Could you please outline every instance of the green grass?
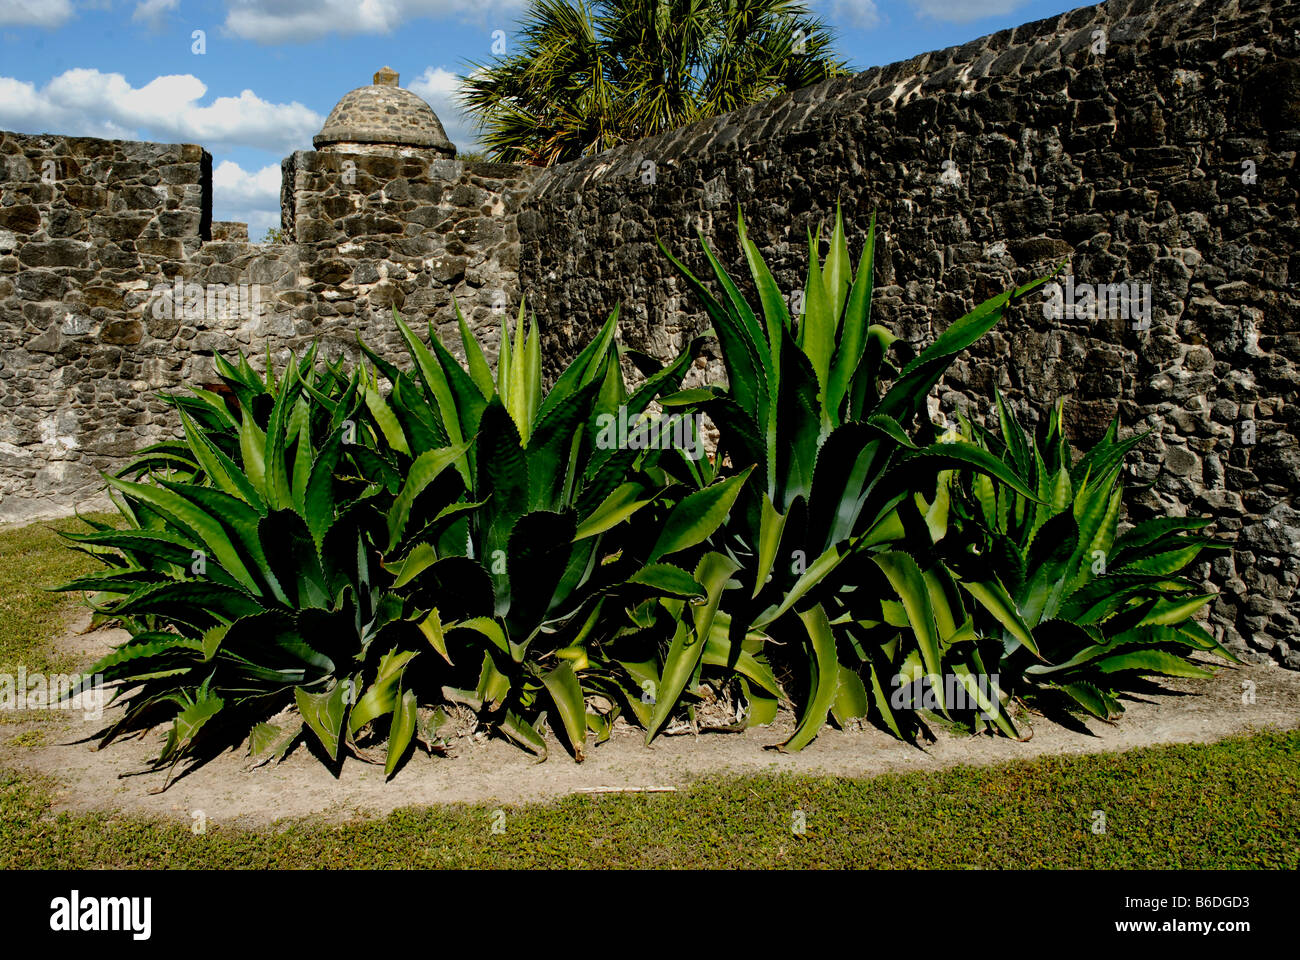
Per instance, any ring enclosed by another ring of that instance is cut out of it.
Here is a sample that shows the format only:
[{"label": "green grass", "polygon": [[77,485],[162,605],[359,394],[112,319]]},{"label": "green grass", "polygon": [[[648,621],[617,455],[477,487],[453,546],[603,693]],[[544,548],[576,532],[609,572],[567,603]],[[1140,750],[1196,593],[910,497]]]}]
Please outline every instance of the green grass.
[{"label": "green grass", "polygon": [[74,517],[16,527],[0,528],[0,673],[14,673],[19,665],[25,665],[29,672],[56,673],[79,668],[68,658],[55,655],[48,641],[65,629],[67,616],[74,610],[76,601],[68,594],[48,592],[45,588],[54,586],[91,571],[101,565],[88,555],[71,549],[55,532],[89,529]]},{"label": "green grass", "polygon": [[[475,806],[401,810],[386,817],[334,825],[305,821],[250,832],[210,822],[205,835],[193,835],[187,812],[168,823],[100,814],[50,814],[47,785],[0,772],[0,868],[401,868],[492,867],[658,868],[813,867],[846,868],[1297,868],[1300,857],[1300,731],[1261,734],[1204,745],[1163,746],[1118,754],[1048,758],[990,767],[856,779],[796,777],[714,779],[679,794],[572,797],[554,803],[504,808],[504,833],[492,834],[493,808]],[[1106,813],[1106,833],[1092,832],[1094,810]],[[806,833],[792,833],[796,810],[804,812]]]}]

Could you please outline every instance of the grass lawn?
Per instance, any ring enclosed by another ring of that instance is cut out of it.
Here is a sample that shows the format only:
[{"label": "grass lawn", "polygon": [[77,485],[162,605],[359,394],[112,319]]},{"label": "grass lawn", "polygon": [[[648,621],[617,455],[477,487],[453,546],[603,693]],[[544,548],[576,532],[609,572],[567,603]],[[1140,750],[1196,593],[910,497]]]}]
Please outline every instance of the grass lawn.
[{"label": "grass lawn", "polygon": [[[55,531],[83,531],[90,529],[75,517],[21,526],[0,528],[0,673],[14,673],[21,663],[31,672],[55,673],[75,669],[81,665],[53,656],[48,640],[64,629],[66,617],[74,602],[69,594],[47,592],[44,588],[56,585],[102,566],[86,554],[70,549]],[[109,520],[107,516],[94,515],[100,520]]]},{"label": "grass lawn", "polygon": [[[1300,867],[1300,730],[1232,739],[1209,745],[1159,747],[1119,754],[1043,758],[998,766],[854,779],[814,777],[716,778],[677,794],[580,797],[498,811],[482,805],[410,810],[339,825],[307,820],[255,831],[214,823],[196,836],[186,820],[162,822],[104,814],[51,813],[51,784],[0,766],[0,869],[30,868],[569,867],[635,867],[1252,868]],[[21,661],[31,669],[54,669],[45,641],[63,625],[68,599],[39,589],[88,569],[94,562],[62,547],[44,524],[0,531],[0,673]],[[1094,832],[1097,810],[1105,815],[1105,832]]]},{"label": "grass lawn", "polygon": [[[680,794],[573,797],[554,803],[508,808],[466,807],[400,810],[387,817],[335,825],[301,821],[276,829],[249,831],[210,823],[206,834],[195,836],[185,822],[162,823],[104,815],[51,815],[45,785],[0,772],[0,868],[256,868],[634,867],[705,868],[769,867],[1117,868],[1290,868],[1300,867],[1300,732],[1290,731],[1197,745],[1152,748],[1120,754],[1049,758],[1012,764],[856,780],[802,777],[715,779]],[[1092,832],[1096,810],[1105,812],[1105,833]],[[793,833],[796,811],[803,813],[805,833]]]}]

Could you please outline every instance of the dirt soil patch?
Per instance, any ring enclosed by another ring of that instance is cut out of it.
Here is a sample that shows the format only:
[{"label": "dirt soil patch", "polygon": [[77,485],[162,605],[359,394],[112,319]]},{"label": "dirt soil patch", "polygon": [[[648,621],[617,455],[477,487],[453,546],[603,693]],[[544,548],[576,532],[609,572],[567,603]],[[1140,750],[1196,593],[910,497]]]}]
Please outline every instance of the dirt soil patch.
[{"label": "dirt soil patch", "polygon": [[[782,741],[793,731],[794,718],[783,714],[772,725],[735,734],[663,737],[647,748],[641,731],[619,724],[608,742],[591,750],[585,763],[576,765],[558,742],[551,742],[550,759],[542,763],[505,741],[467,736],[454,742],[454,757],[431,757],[418,750],[388,783],[381,768],[350,757],[336,776],[300,744],[282,763],[247,770],[246,748],[225,753],[179,778],[163,793],[164,772],[146,772],[161,743],[164,727],[97,752],[91,743],[71,743],[92,734],[114,715],[110,710],[100,721],[70,712],[0,725],[0,763],[54,778],[56,811],[110,810],[189,822],[199,810],[208,821],[252,828],[303,816],[336,821],[383,814],[401,807],[456,803],[518,804],[605,788],[682,788],[701,777],[720,774],[796,774],[858,777],[992,763],[1050,755],[1108,752],[1167,743],[1210,742],[1239,733],[1300,727],[1300,674],[1273,666],[1221,668],[1213,680],[1165,680],[1149,692],[1125,697],[1126,715],[1115,725],[1092,720],[1067,727],[1033,715],[1016,716],[1017,724],[1033,726],[1030,741],[963,736],[935,728],[936,741],[918,746],[902,743],[873,727],[844,731],[825,729],[803,753],[788,755],[764,748]],[[125,640],[123,631],[103,630],[83,634],[84,616],[56,643],[59,649],[88,662]],[[1253,683],[1254,702],[1242,702],[1247,680]]]}]

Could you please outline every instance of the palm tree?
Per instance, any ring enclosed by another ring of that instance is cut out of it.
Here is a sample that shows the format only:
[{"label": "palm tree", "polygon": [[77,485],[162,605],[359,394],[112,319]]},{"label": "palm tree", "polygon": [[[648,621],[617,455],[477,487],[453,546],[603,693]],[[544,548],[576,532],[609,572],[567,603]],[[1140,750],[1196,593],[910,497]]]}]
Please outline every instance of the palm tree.
[{"label": "palm tree", "polygon": [[844,73],[847,65],[832,54],[832,30],[810,13],[803,0],[533,0],[520,28],[520,51],[488,65],[475,64],[462,80],[461,102],[479,120],[485,147],[494,160],[552,166],[722,113]]}]

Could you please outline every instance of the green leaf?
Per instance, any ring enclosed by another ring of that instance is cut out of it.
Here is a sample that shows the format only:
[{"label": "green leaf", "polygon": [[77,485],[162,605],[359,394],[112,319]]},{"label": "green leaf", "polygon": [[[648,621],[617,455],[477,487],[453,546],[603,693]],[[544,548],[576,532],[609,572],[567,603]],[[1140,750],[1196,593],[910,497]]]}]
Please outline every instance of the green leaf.
[{"label": "green leaf", "polygon": [[394,575],[392,589],[396,590],[405,586],[438,560],[437,554],[433,544],[423,542],[415,545],[407,555],[398,564],[384,564]]},{"label": "green leaf", "polygon": [[[538,413],[539,418],[546,416],[548,412],[582,386],[592,381],[608,359],[616,334],[620,312],[620,308],[616,306],[597,335],[569,365],[557,380],[543,401]],[[503,348],[507,349],[508,359],[508,340],[504,336],[503,324]],[[498,359],[499,383],[506,382],[500,378],[501,363]]]},{"label": "green leaf", "polygon": [[745,720],[746,727],[763,726],[773,723],[776,718],[779,710],[779,699],[775,696],[770,697],[761,692],[751,688],[746,678],[740,677],[740,683],[748,708]]},{"label": "green leaf", "polygon": [[[805,312],[799,330],[799,344],[811,364],[816,377],[820,393],[824,397],[829,382],[831,362],[835,347],[838,315],[833,313],[833,303],[828,296],[826,282],[822,276],[815,239],[809,233],[809,261],[808,276],[805,289]],[[829,424],[830,418],[825,416],[823,421]],[[823,415],[825,408],[830,404],[823,404]]]},{"label": "green leaf", "polygon": [[1179,517],[1158,517],[1140,523],[1120,536],[1115,545],[1118,550],[1136,549],[1159,541],[1172,534],[1195,531],[1203,528],[1213,522],[1213,518]]},{"label": "green leaf", "polygon": [[823,274],[826,293],[831,307],[831,312],[837,324],[843,312],[852,278],[852,263],[850,259],[841,206],[837,203],[836,219]]},{"label": "green leaf", "polygon": [[353,736],[367,724],[395,708],[402,677],[409,662],[418,654],[414,651],[399,652],[395,649],[381,657],[375,679],[364,694],[352,708],[349,719],[348,732]]},{"label": "green leaf", "polygon": [[831,711],[837,723],[842,727],[852,720],[863,718],[868,714],[869,704],[865,686],[860,675],[846,666],[840,665],[838,687]]},{"label": "green leaf", "polygon": [[415,734],[418,724],[418,712],[416,696],[413,691],[407,690],[402,693],[401,698],[394,708],[392,721],[390,727],[385,768],[385,777],[391,777]]},{"label": "green leaf", "polygon": [[701,543],[714,533],[727,517],[740,491],[753,469],[749,467],[740,474],[687,496],[672,510],[664,522],[662,530],[648,558],[649,563],[667,555]]},{"label": "green leaf", "polygon": [[338,463],[342,456],[343,438],[342,430],[333,430],[313,463],[303,498],[303,515],[318,549],[335,518],[336,506],[334,491],[334,482]]},{"label": "green leaf", "polygon": [[535,728],[516,713],[508,711],[499,724],[501,732],[514,742],[536,754],[540,762],[546,759],[548,753],[545,740]]},{"label": "green leaf", "polygon": [[295,700],[304,721],[318,739],[330,760],[337,760],[345,716],[347,712],[347,698],[349,687],[348,683],[338,682],[328,693],[312,694],[300,687],[295,687]]},{"label": "green leaf", "polygon": [[1072,503],[1074,492],[1072,488],[1069,472],[1063,464],[1058,470],[1053,480],[1050,495],[1050,502],[1053,513],[1060,512]]},{"label": "green leaf", "polygon": [[105,476],[106,484],[130,497],[148,504],[173,519],[180,526],[193,534],[230,575],[255,595],[261,595],[260,589],[220,522],[175,491],[157,485],[133,482]]},{"label": "green leaf", "polygon": [[1058,685],[1058,688],[1068,695],[1093,715],[1102,719],[1111,719],[1111,714],[1106,699],[1100,690],[1094,685],[1085,681],[1077,681]]},{"label": "green leaf", "polygon": [[[890,699],[883,686],[880,679],[880,671],[874,661],[869,661],[871,694],[878,713],[890,731],[899,739],[904,738],[890,703]],[[878,660],[882,658],[877,652],[874,659]]]},{"label": "green leaf", "polygon": [[266,488],[266,466],[265,459],[266,435],[257,425],[250,411],[244,408],[239,434],[241,458],[245,473],[263,501],[270,502],[271,498]]},{"label": "green leaf", "polygon": [[131,679],[133,669],[138,672],[149,668],[143,667],[138,661],[147,661],[165,654],[172,654],[184,649],[195,650],[199,645],[199,641],[187,638],[162,639],[143,641],[143,635],[139,635],[131,642],[122,646],[101,658],[86,670],[86,674],[93,676],[103,674],[106,682],[111,682],[121,677]]},{"label": "green leaf", "polygon": [[203,434],[184,410],[180,408],[178,412],[189,447],[196,460],[216,485],[228,493],[241,498],[258,509],[263,508],[263,503],[254,486],[239,468]]},{"label": "green leaf", "polygon": [[470,330],[457,301],[453,296],[453,304],[463,345],[465,351],[471,379],[479,389],[485,399],[490,399],[494,392],[495,388],[490,368],[482,349]]},{"label": "green leaf", "polygon": [[777,511],[767,493],[763,492],[760,499],[760,509],[761,513],[756,574],[752,598],[756,598],[763,589],[772,570],[782,537],[787,517]]},{"label": "green leaf", "polygon": [[759,425],[767,454],[765,462],[767,474],[765,478],[766,488],[770,494],[775,494],[777,479],[777,430],[778,404],[776,400],[781,394],[782,367],[784,362],[782,356],[783,347],[791,322],[785,296],[761,256],[756,245],[748,236],[743,217],[738,218],[739,236],[764,313],[770,359],[770,370],[768,376],[768,414],[766,422]]},{"label": "green leaf", "polygon": [[1111,673],[1130,670],[1146,673],[1155,673],[1170,676],[1208,679],[1213,677],[1212,673],[1196,666],[1173,654],[1158,650],[1136,650],[1094,661],[1093,666],[1102,673]]},{"label": "green leaf", "polygon": [[575,587],[588,566],[588,551],[574,548],[572,543],[575,527],[572,512],[557,513],[536,510],[519,518],[511,532],[506,555],[506,579],[509,584],[509,607],[504,615],[507,634],[516,641],[513,655],[516,662],[521,662],[523,650],[538,628]]},{"label": "green leaf", "polygon": [[[993,699],[983,690],[965,663],[954,663],[951,667],[951,671],[965,690],[969,698],[975,701],[983,718],[992,720],[1005,735],[1017,740],[1022,739],[1004,708],[1000,699]],[[1000,694],[994,681],[993,685],[995,693]]]},{"label": "green leaf", "polygon": [[[442,426],[447,433],[453,447],[459,446],[465,441],[461,429],[459,415],[446,374],[433,354],[413,333],[401,319],[394,306],[393,318],[409,351],[421,380],[437,408]],[[456,464],[468,487],[472,482],[467,461],[463,459]]]},{"label": "green leaf", "polygon": [[1032,633],[1028,626],[1021,617],[1011,597],[996,576],[981,582],[962,580],[959,584],[969,593],[1021,644],[1036,656],[1042,657]]},{"label": "green leaf", "polygon": [[1117,573],[1137,573],[1157,575],[1171,575],[1177,573],[1194,561],[1204,548],[1203,543],[1195,543],[1176,549],[1152,554],[1124,563],[1117,568]]},{"label": "green leaf", "polygon": [[588,416],[595,403],[599,385],[593,382],[579,389],[563,402],[554,406],[536,421],[527,442],[530,509],[555,510],[567,509],[572,498],[573,489],[581,470],[579,455]]},{"label": "green leaf", "polygon": [[953,469],[967,469],[972,467],[997,479],[1031,501],[1038,502],[1039,498],[1036,491],[1032,490],[1000,460],[978,446],[963,441],[939,442],[907,454],[907,460],[941,460],[944,466]]},{"label": "green leaf", "polygon": [[511,693],[511,682],[509,677],[498,669],[490,651],[485,650],[476,692],[484,708],[490,713],[496,712],[501,704]]},{"label": "green leaf", "polygon": [[365,403],[367,407],[390,447],[408,456],[411,452],[408,442],[397,417],[379,392],[377,387],[367,387],[363,394]]},{"label": "green leaf", "polygon": [[715,300],[704,285],[660,242],[660,248],[702,302],[712,323],[712,329],[721,346],[731,392],[747,415],[754,420],[761,417],[768,389],[771,360],[767,346],[762,341],[756,320],[722,267],[717,262],[707,242],[701,237],[702,246],[716,273],[731,298],[733,309],[729,311]]},{"label": "green leaf", "polygon": [[[826,407],[833,411],[838,411],[848,393],[850,384],[860,367],[867,341],[874,280],[875,215],[873,212],[864,250],[843,317],[840,340],[836,352],[826,393]],[[888,338],[892,343],[893,335],[878,327]]]},{"label": "green leaf", "polygon": [[952,362],[955,355],[976,341],[1000,321],[1012,296],[1010,292],[989,299],[950,326],[925,350],[906,366],[877,406],[875,412],[893,417],[904,423],[924,407],[927,396]]},{"label": "green leaf", "polygon": [[510,375],[503,397],[508,412],[514,422],[523,443],[528,443],[532,423],[529,415],[528,402],[531,391],[531,368],[526,337],[527,328],[525,306],[521,299],[520,309],[515,328],[515,338],[511,353]]},{"label": "green leaf", "polygon": [[849,554],[848,550],[836,545],[829,548],[810,565],[790,589],[779,604],[775,604],[762,612],[754,621],[752,625],[755,629],[760,629],[780,618],[800,599],[809,591],[822,582]]},{"label": "green leaf", "polygon": [[441,475],[444,470],[460,461],[471,445],[469,442],[425,452],[410,465],[406,481],[388,512],[387,521],[389,540],[387,549],[391,551],[399,544],[416,498]]},{"label": "green leaf", "polygon": [[711,551],[702,558],[697,566],[694,579],[705,587],[707,601],[703,608],[692,608],[694,630],[683,620],[679,620],[664,662],[662,677],[655,691],[656,699],[651,721],[647,727],[646,744],[650,743],[676,706],[703,654],[720,601],[722,592],[729,578],[739,567],[735,560]]},{"label": "green leaf", "polygon": [[223,708],[225,702],[218,696],[201,690],[201,696],[186,706],[177,716],[167,735],[160,757],[162,761],[182,756],[188,749],[201,728]]},{"label": "green leaf", "polygon": [[685,570],[670,564],[660,563],[645,566],[629,577],[626,582],[630,584],[648,586],[663,593],[679,596],[705,598],[706,590]]},{"label": "green leaf", "polygon": [[257,761],[256,766],[271,760],[280,761],[301,733],[303,725],[299,722],[283,728],[267,722],[260,723],[254,726],[249,737],[249,759]]},{"label": "green leaf", "polygon": [[1173,600],[1160,600],[1140,622],[1138,626],[1161,625],[1176,625],[1191,618],[1202,608],[1216,598],[1217,594],[1206,594]]},{"label": "green leaf", "polygon": [[556,707],[576,761],[581,762],[585,759],[586,737],[587,730],[585,702],[577,676],[568,662],[562,661],[557,667],[542,676],[542,681]]},{"label": "green leaf", "polygon": [[1031,460],[1029,445],[1025,432],[1006,403],[1000,391],[995,389],[995,400],[1003,441],[1011,456],[1018,475],[1023,478],[1028,478],[1030,474]]},{"label": "green leaf", "polygon": [[[315,457],[310,438],[310,426],[307,416],[303,415],[296,435],[293,465],[291,497],[294,508],[300,516],[306,513],[306,494]],[[300,398],[298,402],[298,409],[307,409],[307,402]]]},{"label": "green leaf", "polygon": [[[929,592],[924,577],[915,560],[909,555],[899,552],[889,552],[873,556],[872,559],[883,572],[903,604],[909,623],[917,641],[927,675],[942,676],[940,642]],[[935,686],[936,697],[943,709],[942,683]]]},{"label": "green leaf", "polygon": [[[754,683],[763,691],[775,698],[781,697],[781,689],[769,664],[743,649],[733,655],[733,646],[727,639],[727,630],[715,623],[702,656],[702,661],[705,665],[725,668],[731,670]],[[758,637],[760,642],[766,638]]]},{"label": "green leaf", "polygon": [[573,539],[577,542],[607,531],[622,522],[643,507],[653,502],[655,497],[639,499],[646,489],[641,483],[627,482],[620,485],[589,515],[578,526]]},{"label": "green leaf", "polygon": [[488,639],[503,653],[510,654],[511,649],[501,625],[494,619],[486,617],[478,617],[444,626],[445,632],[460,629],[468,629],[477,632]]},{"label": "green leaf", "polygon": [[800,750],[815,738],[820,731],[835,701],[840,685],[840,675],[835,643],[830,624],[823,608],[819,604],[799,614],[811,641],[812,653],[810,660],[811,689],[808,703],[793,734],[780,748],[785,752],[794,752]]},{"label": "green leaf", "polygon": [[[288,438],[288,420],[300,391],[297,379],[297,366],[291,362],[286,369],[278,390],[274,392],[275,399],[267,425],[264,459],[265,467],[265,500],[270,509],[291,509],[293,504],[285,454],[286,443]],[[272,366],[268,358],[268,380],[272,375]]]},{"label": "green leaf", "polygon": [[444,629],[437,609],[433,608],[418,624],[418,627],[434,648],[448,664],[453,665],[447,649]]}]

